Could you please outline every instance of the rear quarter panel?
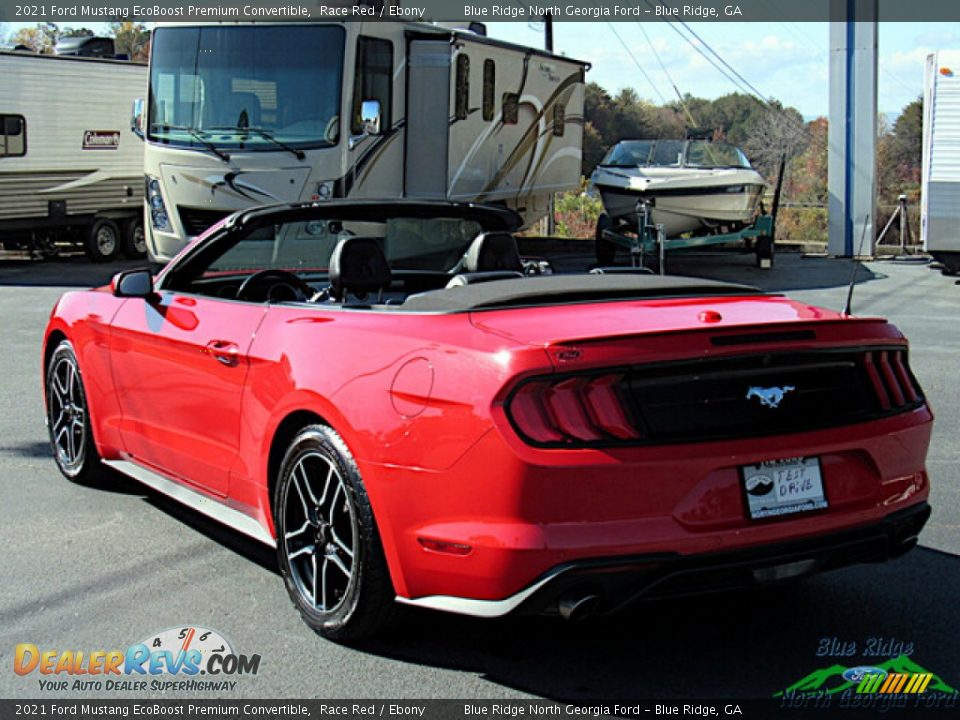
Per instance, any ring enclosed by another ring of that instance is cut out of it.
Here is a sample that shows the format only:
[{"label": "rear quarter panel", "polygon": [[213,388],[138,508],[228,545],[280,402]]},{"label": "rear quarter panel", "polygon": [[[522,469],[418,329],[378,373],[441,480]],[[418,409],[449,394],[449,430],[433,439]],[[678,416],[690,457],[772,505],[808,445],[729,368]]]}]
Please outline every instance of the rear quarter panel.
[{"label": "rear quarter panel", "polygon": [[[270,307],[250,350],[250,369],[243,403],[240,445],[242,456],[230,484],[233,499],[263,508],[263,521],[272,528],[267,481],[271,443],[283,419],[302,409],[318,415],[342,436],[363,473],[370,499],[382,530],[389,527],[391,507],[384,503],[377,481],[377,467],[398,466],[435,471],[447,469],[494,427],[490,409],[498,390],[517,373],[550,372],[550,361],[542,348],[519,348],[510,340],[476,331],[466,315],[424,315],[358,310],[329,310],[279,305]],[[382,533],[388,560],[392,552],[389,532]]]}]

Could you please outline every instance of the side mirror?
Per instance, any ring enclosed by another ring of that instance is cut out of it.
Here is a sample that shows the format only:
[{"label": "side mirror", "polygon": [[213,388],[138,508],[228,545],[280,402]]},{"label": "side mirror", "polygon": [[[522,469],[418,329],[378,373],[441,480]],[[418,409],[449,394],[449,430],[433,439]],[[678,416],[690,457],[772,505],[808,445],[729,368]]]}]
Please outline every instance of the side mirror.
[{"label": "side mirror", "polygon": [[144,139],[144,116],[145,102],[143,98],[138,98],[133,101],[131,113],[131,122],[130,127],[131,131],[141,139]]},{"label": "side mirror", "polygon": [[369,136],[379,135],[381,130],[381,109],[380,102],[376,100],[364,100],[361,104],[360,117],[361,133],[358,135],[353,135],[349,137],[348,147],[352,150],[356,145]]},{"label": "side mirror", "polygon": [[111,283],[111,289],[115,297],[134,298],[142,298],[150,301],[157,297],[153,287],[153,279],[149,269],[141,268],[119,272],[113,277]]},{"label": "side mirror", "polygon": [[381,131],[381,106],[379,100],[364,100],[361,105],[361,125],[365,134],[370,135],[379,135]]}]

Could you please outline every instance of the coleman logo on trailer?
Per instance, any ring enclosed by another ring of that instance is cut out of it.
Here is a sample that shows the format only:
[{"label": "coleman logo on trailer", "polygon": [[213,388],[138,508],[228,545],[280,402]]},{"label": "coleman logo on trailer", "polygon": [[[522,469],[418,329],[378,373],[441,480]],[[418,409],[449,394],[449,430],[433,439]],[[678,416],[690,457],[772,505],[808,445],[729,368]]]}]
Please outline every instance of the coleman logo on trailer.
[{"label": "coleman logo on trailer", "polygon": [[87,150],[114,150],[118,149],[120,140],[120,132],[115,130],[106,131],[102,130],[88,130],[84,132],[83,139],[82,149]]}]

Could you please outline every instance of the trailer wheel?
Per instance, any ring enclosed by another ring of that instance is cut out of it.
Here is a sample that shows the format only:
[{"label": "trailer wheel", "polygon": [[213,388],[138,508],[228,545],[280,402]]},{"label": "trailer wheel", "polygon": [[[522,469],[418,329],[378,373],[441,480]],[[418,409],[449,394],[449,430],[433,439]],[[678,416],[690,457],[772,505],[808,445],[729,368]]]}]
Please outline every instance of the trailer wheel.
[{"label": "trailer wheel", "polygon": [[768,269],[773,267],[774,261],[774,246],[773,239],[768,236],[760,236],[756,239],[754,247],[757,267],[763,269]]},{"label": "trailer wheel", "polygon": [[53,236],[44,232],[43,234],[35,235],[33,237],[32,249],[43,259],[51,259],[55,257],[59,254],[59,249]]},{"label": "trailer wheel", "polygon": [[142,218],[137,217],[129,220],[125,223],[123,230],[123,246],[125,255],[131,259],[145,258],[147,250],[144,230]]},{"label": "trailer wheel", "polygon": [[96,220],[89,228],[85,242],[85,251],[89,259],[94,262],[105,262],[114,258],[119,250],[121,241],[121,234],[118,225],[110,219],[101,218]]},{"label": "trailer wheel", "polygon": [[598,218],[595,233],[595,248],[597,263],[599,267],[614,265],[616,253],[616,245],[604,238],[603,234],[605,230],[610,229],[613,223],[610,217],[605,213],[601,213]]}]

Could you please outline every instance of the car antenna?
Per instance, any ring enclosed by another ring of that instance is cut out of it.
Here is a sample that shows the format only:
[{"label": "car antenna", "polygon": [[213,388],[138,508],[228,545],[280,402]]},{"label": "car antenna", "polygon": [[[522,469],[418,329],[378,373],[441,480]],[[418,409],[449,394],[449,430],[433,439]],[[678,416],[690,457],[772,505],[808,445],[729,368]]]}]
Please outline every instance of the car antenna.
[{"label": "car antenna", "polygon": [[870,217],[869,213],[865,215],[863,227],[856,257],[854,258],[853,269],[847,295],[846,304],[842,314],[849,317],[852,313],[852,300],[856,279],[857,273],[862,263],[861,259],[864,240]]}]

